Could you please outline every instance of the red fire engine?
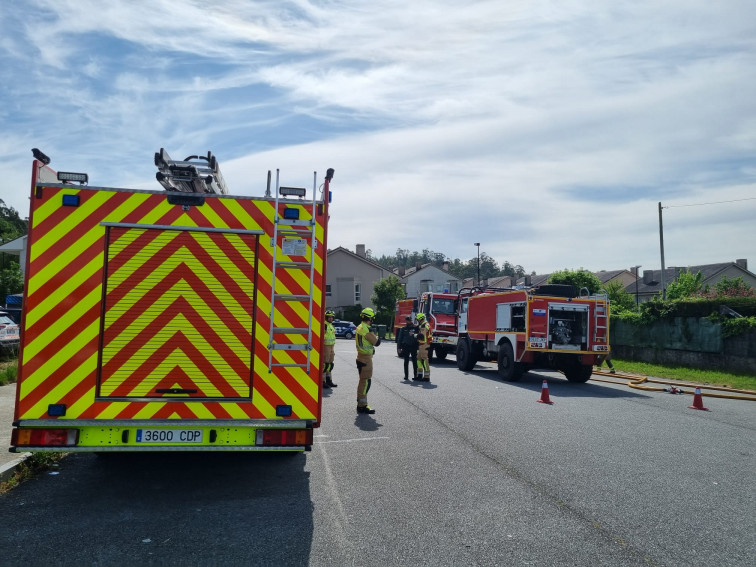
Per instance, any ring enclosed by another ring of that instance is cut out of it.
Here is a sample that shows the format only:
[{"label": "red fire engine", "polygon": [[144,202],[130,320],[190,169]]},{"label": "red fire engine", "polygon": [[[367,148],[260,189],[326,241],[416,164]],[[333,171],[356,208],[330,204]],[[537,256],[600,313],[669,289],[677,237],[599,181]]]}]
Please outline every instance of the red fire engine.
[{"label": "red fire engine", "polygon": [[423,292],[419,298],[401,300],[396,303],[394,327],[394,335],[398,336],[398,330],[405,325],[405,319],[408,315],[414,320],[417,313],[424,312],[432,330],[432,339],[429,356],[435,355],[437,359],[444,360],[448,354],[456,353],[457,319],[457,307],[458,293],[445,293]]},{"label": "red fire engine", "polygon": [[48,157],[36,150],[32,170],[30,222],[16,405],[10,451],[309,451],[322,411],[322,365],[329,186],[334,170],[329,169],[319,192],[315,174],[309,201],[305,187],[276,187],[264,197],[230,196],[213,154],[174,161],[162,150],[154,156],[162,191],[87,186],[87,174],[51,171]]},{"label": "red fire engine", "polygon": [[532,289],[493,290],[487,289],[464,289],[459,293],[458,312],[458,331],[456,351],[458,369],[470,371],[477,361],[496,361],[501,378],[508,381],[518,380],[523,373],[535,368],[546,368],[562,371],[570,382],[585,382],[590,378],[593,366],[598,356],[608,354],[608,296],[604,293],[592,295],[584,288],[579,291],[573,285],[543,285]]}]

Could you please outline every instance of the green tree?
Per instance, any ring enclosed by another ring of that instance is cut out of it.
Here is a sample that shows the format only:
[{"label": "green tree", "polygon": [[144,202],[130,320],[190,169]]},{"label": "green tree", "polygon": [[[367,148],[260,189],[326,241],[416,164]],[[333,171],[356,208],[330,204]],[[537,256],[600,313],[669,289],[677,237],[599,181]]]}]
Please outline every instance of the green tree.
[{"label": "green tree", "polygon": [[23,279],[20,270],[17,266],[0,270],[0,303],[5,304],[5,299],[7,295],[21,293],[23,290]]},{"label": "green tree", "polygon": [[591,295],[602,289],[602,284],[598,277],[586,270],[582,269],[573,271],[568,269],[563,270],[552,273],[548,280],[549,284],[562,284],[573,285],[579,289],[583,288],[587,288]]},{"label": "green tree", "polygon": [[624,284],[620,281],[613,281],[604,285],[609,297],[611,310],[612,313],[617,313],[625,311],[636,311],[636,301],[635,297],[626,291]]},{"label": "green tree", "polygon": [[715,284],[715,292],[718,297],[750,297],[754,296],[754,289],[743,280],[742,276],[730,279],[726,276],[722,276],[724,277]]},{"label": "green tree", "polygon": [[0,238],[4,242],[8,242],[26,234],[28,230],[28,220],[20,218],[19,213],[12,207],[6,206],[4,201],[0,198]]},{"label": "green tree", "polygon": [[[5,295],[22,292],[23,284],[18,258],[16,255],[3,252],[0,256],[0,303],[5,303]],[[12,207],[7,207],[2,199],[0,199],[0,243],[5,243],[14,240],[27,233],[28,229],[28,220],[20,218],[19,213]]]},{"label": "green tree", "polygon": [[376,309],[376,324],[380,324],[391,325],[395,310],[396,301],[406,297],[404,289],[399,280],[395,275],[391,275],[387,278],[382,279],[374,285],[374,292],[371,297],[371,301]]},{"label": "green tree", "polygon": [[667,299],[672,300],[695,296],[703,291],[703,274],[699,271],[694,275],[687,269],[680,272],[677,278],[666,287],[666,295]]}]

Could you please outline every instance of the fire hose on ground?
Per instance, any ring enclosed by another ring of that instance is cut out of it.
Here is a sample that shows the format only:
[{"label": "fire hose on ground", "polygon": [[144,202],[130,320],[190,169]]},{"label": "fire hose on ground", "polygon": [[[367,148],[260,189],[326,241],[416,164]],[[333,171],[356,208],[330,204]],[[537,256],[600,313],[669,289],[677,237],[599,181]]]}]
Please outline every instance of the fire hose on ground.
[{"label": "fire hose on ground", "polygon": [[[687,391],[682,388],[686,387],[696,389],[721,391],[728,392],[727,394],[719,393],[707,393],[705,397],[731,399],[751,401],[756,401],[756,391],[719,386],[682,383],[676,380],[654,379],[645,376],[622,373],[617,373],[611,374],[607,372],[598,371],[594,371],[592,375],[610,376],[616,379],[625,379],[630,381],[625,384],[632,388],[648,391],[654,391],[684,394],[694,394],[694,391]],[[613,384],[622,385],[621,382],[592,377],[591,381],[603,382]],[[671,388],[644,385],[648,383],[661,384],[671,386]]]}]

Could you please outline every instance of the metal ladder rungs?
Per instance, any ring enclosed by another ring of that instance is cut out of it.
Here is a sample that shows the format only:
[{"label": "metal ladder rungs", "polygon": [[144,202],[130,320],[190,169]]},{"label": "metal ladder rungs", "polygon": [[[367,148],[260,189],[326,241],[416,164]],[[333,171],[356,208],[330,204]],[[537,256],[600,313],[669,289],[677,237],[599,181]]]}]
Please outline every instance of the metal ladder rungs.
[{"label": "metal ladder rungs", "polygon": [[307,364],[297,364],[291,363],[293,364],[279,363],[273,363],[272,362],[271,367],[294,367],[305,368],[309,365]]},{"label": "metal ladder rungs", "polygon": [[307,328],[291,328],[273,327],[273,333],[280,334],[307,334],[310,330]]},{"label": "metal ladder rungs", "polygon": [[277,225],[296,226],[302,226],[307,227],[313,224],[313,221],[309,220],[287,219],[279,217],[276,221]]},{"label": "metal ladder rungs", "polygon": [[310,264],[306,262],[276,262],[276,266],[283,268],[295,269],[301,269],[310,268]]},{"label": "metal ladder rungs", "polygon": [[278,235],[287,236],[296,236],[300,238],[306,239],[313,238],[310,232],[286,229],[278,229]]},{"label": "metal ladder rungs", "polygon": [[275,294],[274,299],[278,301],[308,301],[311,297],[308,295],[293,295],[279,294]]},{"label": "metal ladder rungs", "polygon": [[273,344],[269,346],[271,350],[282,350],[299,351],[310,350],[311,346],[308,344]]}]

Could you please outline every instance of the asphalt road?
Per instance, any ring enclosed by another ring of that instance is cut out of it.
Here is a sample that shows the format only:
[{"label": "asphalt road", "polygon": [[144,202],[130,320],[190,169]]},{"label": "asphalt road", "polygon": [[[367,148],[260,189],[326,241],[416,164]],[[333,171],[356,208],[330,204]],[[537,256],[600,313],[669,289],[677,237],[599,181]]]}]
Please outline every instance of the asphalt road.
[{"label": "asphalt road", "polygon": [[[356,415],[356,374],[353,341],[338,340],[334,380],[340,386],[325,396],[323,421],[311,453],[295,455],[221,454],[116,455],[105,458],[84,454],[69,455],[52,474],[45,474],[0,497],[0,565],[431,565],[435,566],[500,565],[753,565],[756,559],[756,434],[756,405],[744,401],[705,399],[709,412],[688,410],[692,397],[640,391],[603,383],[571,384],[556,373],[529,373],[516,383],[501,383],[492,365],[479,365],[469,374],[457,370],[454,357],[433,367],[431,384],[405,383],[393,342],[381,345],[375,359],[376,372],[369,396],[375,416]],[[543,377],[548,378],[553,406],[538,403]]]}]

